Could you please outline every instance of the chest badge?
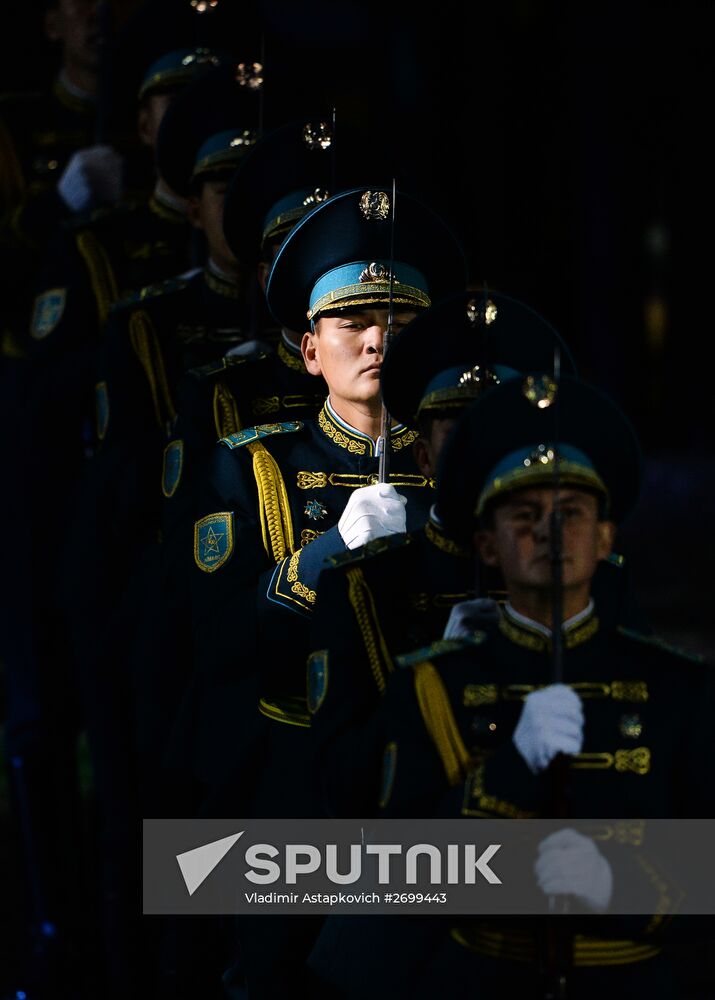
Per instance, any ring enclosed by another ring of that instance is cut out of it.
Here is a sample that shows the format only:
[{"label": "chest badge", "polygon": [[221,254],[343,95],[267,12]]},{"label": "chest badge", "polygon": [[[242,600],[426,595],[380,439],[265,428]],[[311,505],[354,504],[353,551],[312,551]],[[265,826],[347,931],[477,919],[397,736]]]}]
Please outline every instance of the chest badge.
[{"label": "chest badge", "polygon": [[637,714],[626,714],[622,715],[619,724],[619,729],[622,736],[629,739],[638,739],[641,735],[643,729],[643,725],[639,715]]},{"label": "chest badge", "polygon": [[325,517],[327,513],[326,507],[319,501],[315,499],[308,499],[304,509],[304,514],[311,520],[316,521]]}]

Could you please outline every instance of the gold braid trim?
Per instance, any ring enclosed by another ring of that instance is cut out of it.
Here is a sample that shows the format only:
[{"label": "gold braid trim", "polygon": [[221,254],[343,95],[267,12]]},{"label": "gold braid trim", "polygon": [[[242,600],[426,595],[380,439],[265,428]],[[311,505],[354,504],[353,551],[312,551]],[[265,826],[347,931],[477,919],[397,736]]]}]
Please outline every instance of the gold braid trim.
[{"label": "gold braid trim", "polygon": [[225,383],[218,381],[214,387],[213,404],[213,411],[216,430],[219,438],[226,437],[241,430],[242,426],[235,398]]},{"label": "gold braid trim", "polygon": [[380,694],[384,693],[386,682],[386,676],[393,670],[391,658],[380,626],[372,593],[365,580],[362,568],[352,568],[347,571],[349,600],[356,617],[376,685]]},{"label": "gold braid trim", "polygon": [[472,762],[460,734],[442,679],[431,661],[423,661],[414,667],[415,690],[423,719],[428,732],[441,758],[449,784],[454,787],[464,781]]},{"label": "gold braid trim", "polygon": [[132,312],[129,322],[129,329],[132,346],[144,369],[149,383],[158,426],[163,430],[167,423],[174,420],[176,413],[169,390],[163,359],[157,336],[150,318],[144,309]]},{"label": "gold braid trim", "polygon": [[260,441],[255,441],[245,446],[253,456],[253,469],[259,496],[259,505],[263,543],[268,555],[273,557],[276,563],[280,563],[294,551],[293,526],[285,483],[277,463]]},{"label": "gold braid trim", "polygon": [[286,347],[282,339],[278,343],[278,357],[286,366],[292,370],[297,371],[303,374],[307,374],[307,372],[302,356],[294,356]]},{"label": "gold braid trim", "polygon": [[91,283],[97,306],[99,324],[103,326],[107,319],[110,307],[119,297],[113,269],[106,251],[94,234],[89,231],[83,231],[77,235],[76,240],[77,246],[90,274]]}]

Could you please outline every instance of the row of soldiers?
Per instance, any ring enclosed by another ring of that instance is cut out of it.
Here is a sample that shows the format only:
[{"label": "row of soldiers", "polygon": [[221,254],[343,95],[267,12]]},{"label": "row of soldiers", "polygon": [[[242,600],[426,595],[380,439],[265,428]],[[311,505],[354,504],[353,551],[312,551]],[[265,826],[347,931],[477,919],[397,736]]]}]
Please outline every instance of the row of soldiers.
[{"label": "row of soldiers", "polygon": [[[3,648],[9,769],[27,866],[29,910],[36,935],[35,996],[83,996],[83,955],[69,925],[58,851],[76,837],[73,778],[77,730],[86,732],[94,784],[99,906],[105,978],[88,996],[276,997],[289,990],[318,997],[413,996],[496,996],[512,988],[543,997],[557,989],[581,997],[638,990],[676,995],[668,946],[679,926],[657,912],[668,887],[654,879],[654,917],[619,921],[606,915],[618,883],[611,845],[567,830],[542,846],[537,871],[540,892],[569,895],[589,914],[572,927],[558,985],[548,978],[539,924],[482,920],[284,917],[141,920],[140,875],[141,816],[348,817],[458,816],[515,818],[555,815],[551,772],[562,768],[559,815],[588,818],[713,815],[712,793],[697,771],[712,760],[712,674],[654,638],[633,597],[621,559],[612,553],[616,526],[635,505],[641,482],[640,448],[628,419],[602,391],[580,380],[569,348],[551,324],[523,302],[472,282],[463,249],[440,214],[395,182],[395,164],[370,162],[347,125],[311,115],[260,135],[259,79],[226,52],[188,48],[161,54],[145,71],[139,96],[139,136],[155,152],[156,182],[151,194],[88,214],[95,199],[116,195],[116,158],[104,147],[55,154],[42,182],[18,184],[6,230],[8,247],[25,238],[26,255],[14,265],[36,284],[30,301],[18,280],[8,313],[2,376],[12,405],[4,425],[14,473],[5,516],[22,527],[20,552],[4,560]],[[10,114],[2,139],[27,177],[39,159]],[[52,100],[79,95],[65,71]],[[49,220],[54,207],[53,231],[31,233],[29,219]],[[69,18],[75,5],[59,0],[49,11]]]}]

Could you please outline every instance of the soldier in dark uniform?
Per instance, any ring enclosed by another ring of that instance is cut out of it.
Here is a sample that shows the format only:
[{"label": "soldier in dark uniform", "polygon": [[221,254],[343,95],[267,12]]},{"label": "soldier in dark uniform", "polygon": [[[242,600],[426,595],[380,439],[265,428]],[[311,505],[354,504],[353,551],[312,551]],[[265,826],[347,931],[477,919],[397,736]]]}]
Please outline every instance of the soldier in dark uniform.
[{"label": "soldier in dark uniform", "polygon": [[[328,395],[324,380],[307,372],[300,349],[301,334],[283,329],[278,333],[257,328],[257,351],[247,356],[230,355],[188,373],[180,388],[177,405],[178,414],[172,438],[165,450],[161,487],[165,498],[163,517],[161,587],[164,629],[159,627],[155,613],[146,638],[156,646],[143,675],[147,683],[146,708],[151,704],[161,715],[164,725],[154,714],[147,718],[146,737],[159,750],[177,700],[183,696],[182,681],[187,681],[192,665],[189,617],[182,609],[188,608],[188,577],[194,573],[193,559],[185,560],[183,526],[193,524],[194,492],[217,440],[267,418],[277,421],[315,416]],[[327,198],[333,159],[331,132],[323,122],[303,120],[281,127],[258,141],[237,170],[226,197],[223,229],[236,258],[256,273],[262,297],[270,265],[287,232],[318,202]],[[202,760],[211,759],[208,778],[214,781],[215,757],[231,761],[231,742],[219,720],[227,716],[232,704],[223,691],[215,706],[205,709],[213,722],[201,731],[212,741],[211,750],[201,753]],[[183,731],[173,742],[182,758],[191,751]],[[217,735],[225,742],[224,753],[216,754],[213,740]],[[157,784],[160,790],[169,791],[166,773]],[[187,712],[193,708],[193,692],[186,692]],[[183,774],[179,786],[189,790]]]},{"label": "soldier in dark uniform", "polygon": [[[477,402],[458,427],[441,457],[438,511],[453,537],[473,544],[486,564],[500,567],[510,598],[496,625],[398,657],[375,727],[384,751],[381,781],[375,781],[376,808],[385,816],[433,816],[628,818],[713,816],[713,789],[691,762],[713,762],[713,675],[711,669],[654,638],[601,619],[590,586],[598,562],[610,552],[616,526],[636,502],[642,464],[635,432],[621,411],[603,393],[575,379],[532,376],[496,387]],[[565,828],[542,842],[534,866],[534,880],[543,895],[568,893],[585,916],[571,923],[559,917],[564,964],[541,967],[543,927],[539,920],[447,920],[429,928],[432,939],[420,943],[421,960],[406,967],[401,987],[389,995],[431,996],[448,975],[453,997],[472,996],[476,983],[485,999],[513,992],[543,997],[564,974],[569,996],[678,996],[662,935],[669,923],[656,908],[665,884],[653,873],[654,917],[604,918],[617,885],[619,866],[633,856],[595,831],[596,840]],[[315,954],[320,977],[341,987],[340,996],[359,996],[372,971],[367,967],[345,989],[343,982],[364,963],[364,947],[355,935],[353,956]],[[554,608],[561,603],[562,681],[554,680]],[[395,941],[416,941],[417,927],[399,921],[382,929]],[[561,552],[561,601],[554,601],[554,564]]]},{"label": "soldier in dark uniform", "polygon": [[[331,393],[315,421],[265,424],[227,437],[217,447],[194,530],[195,573],[193,591],[196,659],[208,686],[242,678],[243,695],[232,729],[240,741],[241,765],[226,800],[235,808],[238,800],[255,815],[304,815],[314,811],[304,760],[308,748],[305,673],[309,620],[318,599],[317,579],[326,555],[423,522],[431,503],[431,483],[416,467],[409,448],[418,433],[398,423],[391,428],[393,459],[389,485],[377,485],[378,459],[375,453],[381,418],[379,375],[391,288],[397,329],[432,299],[463,285],[466,276],[461,250],[445,224],[427,208],[398,191],[394,234],[391,223],[391,195],[362,188],[341,193],[315,207],[291,232],[278,253],[269,278],[267,293],[269,308],[281,326],[294,331],[310,324],[301,345],[308,370],[325,378]],[[305,950],[314,930],[313,922],[281,922],[247,927],[241,941],[243,970],[255,995],[274,995],[277,986],[300,976]],[[270,936],[275,935],[273,948],[285,949],[283,971],[265,962]],[[285,791],[275,799],[275,780]]]},{"label": "soldier in dark uniform", "polygon": [[[175,141],[190,145],[189,154],[167,144],[188,171],[185,187],[192,194],[194,215],[208,236],[209,263],[191,277],[171,279],[158,288],[146,289],[112,309],[103,340],[97,393],[98,437],[103,446],[85,469],[64,549],[66,573],[59,598],[68,621],[91,754],[102,836],[100,848],[107,933],[112,936],[113,975],[120,984],[137,975],[139,885],[136,877],[139,779],[134,748],[136,704],[133,694],[135,664],[129,659],[138,604],[144,593],[141,583],[144,559],[149,559],[159,530],[161,456],[174,413],[175,392],[185,370],[221,355],[247,336],[241,306],[243,274],[226,249],[220,222],[226,182],[251,140],[250,124],[236,121],[233,129],[201,135],[199,128],[179,130],[177,118],[172,127]],[[171,112],[188,90],[172,104]]]},{"label": "soldier in dark uniform", "polygon": [[55,0],[46,4],[45,29],[48,38],[61,46],[61,69],[50,91],[4,96],[0,106],[0,149],[2,165],[0,180],[0,260],[2,264],[3,336],[3,356],[16,358],[21,350],[14,337],[26,330],[28,305],[32,300],[32,287],[41,249],[60,222],[78,213],[86,213],[100,204],[118,202],[122,191],[122,157],[110,146],[97,143],[96,130],[100,64],[105,40],[96,2],[75,3],[70,0]]},{"label": "soldier in dark uniform", "polygon": [[[330,688],[311,724],[311,737],[317,750],[325,804],[332,815],[359,816],[372,805],[373,787],[360,789],[359,776],[370,772],[363,759],[371,740],[365,740],[365,752],[356,751],[362,720],[371,715],[385,687],[395,655],[423,645],[444,632],[451,609],[458,603],[495,593],[500,581],[478,580],[471,550],[448,537],[432,506],[426,523],[408,534],[379,539],[358,550],[333,556],[320,578],[323,596],[313,620],[309,676],[330,670]],[[433,479],[441,447],[463,411],[487,388],[527,370],[547,368],[559,351],[564,369],[574,370],[568,349],[551,325],[528,306],[499,292],[462,292],[428,309],[408,326],[387,353],[381,377],[383,399],[391,415],[421,430],[413,448],[421,473]],[[494,615],[492,601],[483,601],[482,614]]]}]

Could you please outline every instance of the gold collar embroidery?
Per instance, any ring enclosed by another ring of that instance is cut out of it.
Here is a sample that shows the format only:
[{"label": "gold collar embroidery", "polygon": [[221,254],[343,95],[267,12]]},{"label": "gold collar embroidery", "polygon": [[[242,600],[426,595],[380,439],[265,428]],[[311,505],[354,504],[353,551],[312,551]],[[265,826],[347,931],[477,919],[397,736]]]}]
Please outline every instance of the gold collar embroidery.
[{"label": "gold collar embroidery", "polygon": [[[352,454],[374,456],[375,442],[368,436],[350,427],[337,419],[330,410],[326,401],[318,416],[318,422],[321,429],[336,445],[347,450]],[[404,425],[397,425],[392,429],[390,442],[393,451],[398,451],[410,445],[418,436],[419,432],[408,428]]]},{"label": "gold collar embroidery", "polygon": [[[551,639],[535,629],[532,629],[510,616],[508,610],[504,607],[502,616],[499,622],[499,629],[509,640],[533,651],[551,651]],[[580,621],[573,626],[565,629],[563,639],[565,648],[571,649],[591,639],[599,629],[599,619],[593,612],[588,617]]]}]

